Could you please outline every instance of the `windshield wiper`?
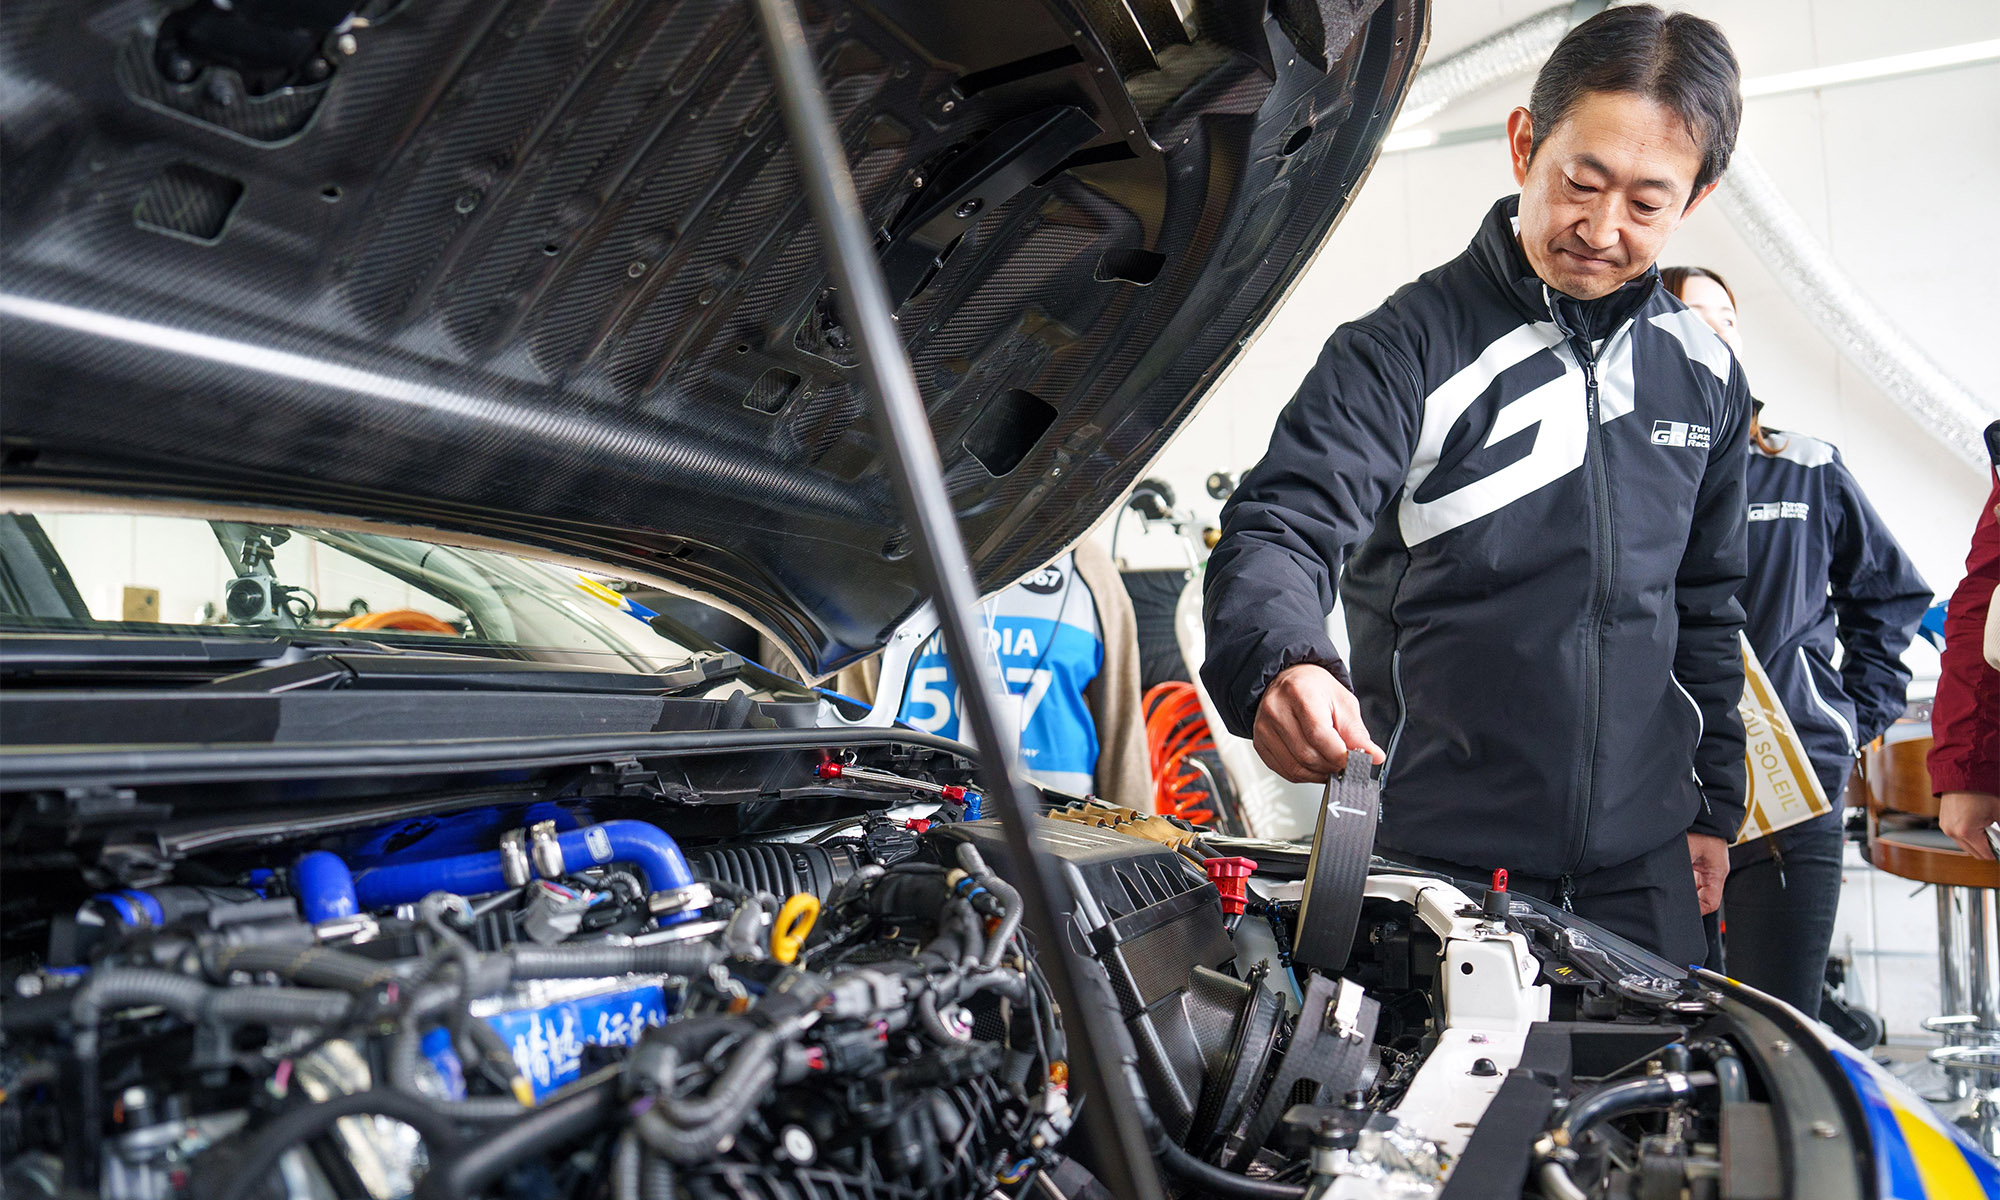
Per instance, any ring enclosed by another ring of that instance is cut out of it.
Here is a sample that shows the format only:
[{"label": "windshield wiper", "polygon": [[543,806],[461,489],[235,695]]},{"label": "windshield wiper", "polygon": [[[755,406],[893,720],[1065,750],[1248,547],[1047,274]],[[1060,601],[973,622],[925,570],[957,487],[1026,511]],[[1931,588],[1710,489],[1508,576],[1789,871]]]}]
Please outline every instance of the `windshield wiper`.
[{"label": "windshield wiper", "polygon": [[[678,695],[713,684],[739,678],[759,689],[775,692],[797,692],[810,689],[802,682],[777,673],[731,650],[696,652],[688,659],[655,673],[669,681],[670,694]],[[685,623],[667,614],[654,613],[646,618],[647,624],[657,633],[683,647],[698,645],[708,641],[707,637]]]},{"label": "windshield wiper", "polygon": [[[703,653],[658,672],[647,673],[462,654],[405,652],[378,656],[331,655],[264,666],[214,679],[203,686],[210,690],[265,693],[305,689],[533,691],[677,697],[735,678],[753,679],[769,673],[731,652]],[[770,676],[776,684],[789,684],[782,677]]]},{"label": "windshield wiper", "polygon": [[306,639],[295,636],[254,637],[183,635],[106,635],[67,631],[25,631],[16,629],[0,636],[0,676],[13,680],[81,675],[123,674],[213,677],[218,670],[283,661],[298,661],[334,653],[389,652],[374,642],[336,637]]},{"label": "windshield wiper", "polygon": [[266,694],[307,689],[409,689],[563,691],[680,697],[739,677],[757,688],[796,691],[801,686],[729,651],[701,652],[655,672],[611,670],[444,650],[392,647],[364,639],[288,633],[270,637],[138,636],[63,634],[0,636],[0,677],[14,683],[133,682],[143,685],[192,684],[209,690]]}]

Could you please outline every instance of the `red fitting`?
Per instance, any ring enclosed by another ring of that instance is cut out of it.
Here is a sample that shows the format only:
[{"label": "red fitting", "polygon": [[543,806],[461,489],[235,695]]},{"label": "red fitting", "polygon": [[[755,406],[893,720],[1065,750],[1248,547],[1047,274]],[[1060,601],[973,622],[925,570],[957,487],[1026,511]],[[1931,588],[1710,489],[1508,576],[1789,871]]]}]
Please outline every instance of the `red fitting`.
[{"label": "red fitting", "polygon": [[923,833],[929,830],[931,823],[928,819],[916,818],[910,818],[904,824],[906,829],[919,833]]},{"label": "red fitting", "polygon": [[1243,915],[1247,904],[1246,883],[1248,876],[1258,867],[1254,860],[1239,856],[1209,858],[1202,865],[1210,881],[1220,893],[1222,911],[1229,916]]},{"label": "red fitting", "polygon": [[1502,867],[1493,871],[1491,879],[1491,890],[1498,892],[1505,892],[1508,888],[1508,871]]},{"label": "red fitting", "polygon": [[815,767],[816,776],[823,779],[836,779],[841,777],[844,772],[842,764],[835,762],[824,762]]},{"label": "red fitting", "polygon": [[962,802],[966,797],[968,789],[957,785],[944,785],[941,789],[941,794],[944,799],[954,802]]}]

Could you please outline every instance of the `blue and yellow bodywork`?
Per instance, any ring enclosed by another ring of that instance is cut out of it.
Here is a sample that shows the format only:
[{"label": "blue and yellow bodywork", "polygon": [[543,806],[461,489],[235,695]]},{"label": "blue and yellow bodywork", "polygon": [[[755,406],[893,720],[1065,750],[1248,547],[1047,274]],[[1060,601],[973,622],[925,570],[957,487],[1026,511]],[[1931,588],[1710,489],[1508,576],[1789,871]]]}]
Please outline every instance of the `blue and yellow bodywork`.
[{"label": "blue and yellow bodywork", "polygon": [[1815,1025],[1811,1025],[1855,1091],[1866,1117],[1867,1133],[1874,1160],[1876,1193],[1880,1200],[1977,1200],[2000,1197],[2000,1165],[1984,1154],[1971,1137],[1941,1117],[1931,1106],[1867,1056]]}]

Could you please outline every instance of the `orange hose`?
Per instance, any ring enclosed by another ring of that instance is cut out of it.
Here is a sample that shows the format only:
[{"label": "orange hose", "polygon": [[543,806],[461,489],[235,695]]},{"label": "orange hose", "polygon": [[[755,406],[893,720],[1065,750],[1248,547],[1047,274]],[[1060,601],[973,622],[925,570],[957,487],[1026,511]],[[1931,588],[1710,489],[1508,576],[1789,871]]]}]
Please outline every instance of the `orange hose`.
[{"label": "orange hose", "polygon": [[441,619],[418,610],[410,609],[394,609],[366,613],[346,618],[333,626],[333,630],[358,631],[391,630],[456,636],[459,631]]},{"label": "orange hose", "polygon": [[1211,795],[1200,771],[1188,763],[1195,754],[1215,751],[1215,744],[1192,682],[1167,681],[1147,691],[1142,703],[1150,764],[1154,780],[1154,808],[1160,814],[1178,817],[1198,826],[1214,823],[1218,817],[1212,806],[1217,798]]}]

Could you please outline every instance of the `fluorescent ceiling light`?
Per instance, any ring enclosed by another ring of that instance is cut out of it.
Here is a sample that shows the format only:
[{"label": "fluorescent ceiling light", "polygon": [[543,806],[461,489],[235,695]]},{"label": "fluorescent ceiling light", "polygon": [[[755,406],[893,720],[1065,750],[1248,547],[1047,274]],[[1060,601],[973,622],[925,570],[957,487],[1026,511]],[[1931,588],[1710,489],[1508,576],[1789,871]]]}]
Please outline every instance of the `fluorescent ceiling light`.
[{"label": "fluorescent ceiling light", "polygon": [[2000,38],[1935,49],[1767,76],[1744,81],[1741,93],[1746,99],[1783,94],[1830,86],[2000,60]]},{"label": "fluorescent ceiling light", "polygon": [[1398,129],[1391,132],[1385,137],[1381,148],[1383,153],[1393,153],[1430,147],[1436,145],[1440,138],[1440,133],[1435,130],[1415,129],[1403,130]]}]

